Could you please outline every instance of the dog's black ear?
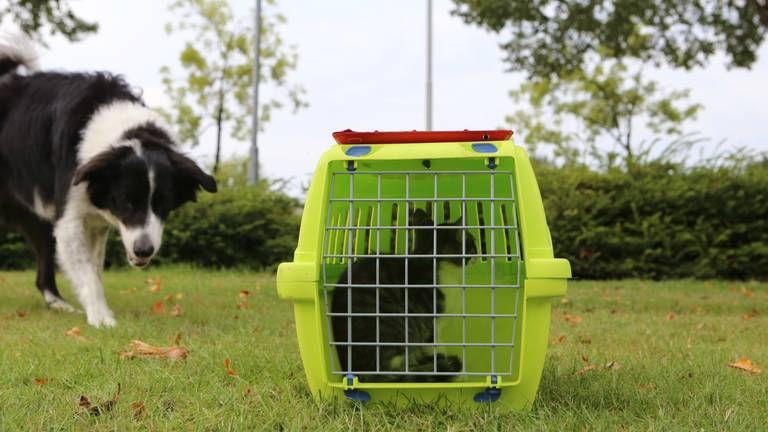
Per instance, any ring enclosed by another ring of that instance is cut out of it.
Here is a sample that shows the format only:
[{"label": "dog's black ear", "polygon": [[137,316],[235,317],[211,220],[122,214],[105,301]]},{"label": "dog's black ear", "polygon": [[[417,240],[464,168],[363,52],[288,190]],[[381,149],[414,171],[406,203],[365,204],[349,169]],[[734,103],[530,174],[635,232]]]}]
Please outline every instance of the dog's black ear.
[{"label": "dog's black ear", "polygon": [[75,187],[83,182],[93,182],[95,179],[107,176],[112,171],[122,158],[126,156],[131,149],[127,147],[116,147],[99,154],[84,164],[78,167],[74,173],[72,182]]},{"label": "dog's black ear", "polygon": [[195,201],[197,191],[201,189],[211,193],[217,192],[217,185],[215,179],[211,176],[207,174],[193,161],[187,157],[175,151],[169,151],[168,156],[174,171],[173,175],[176,192],[182,203],[188,201]]}]

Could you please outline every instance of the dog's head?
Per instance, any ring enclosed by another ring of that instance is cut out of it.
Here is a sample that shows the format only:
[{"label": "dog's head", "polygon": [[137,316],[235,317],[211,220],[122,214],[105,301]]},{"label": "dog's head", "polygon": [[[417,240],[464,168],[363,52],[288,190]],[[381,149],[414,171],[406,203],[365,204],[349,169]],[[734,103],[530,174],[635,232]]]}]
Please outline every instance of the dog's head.
[{"label": "dog's head", "polygon": [[95,156],[77,169],[73,178],[73,185],[87,182],[87,193],[91,203],[118,227],[130,265],[137,267],[146,267],[161,247],[164,223],[172,211],[187,202],[195,201],[198,190],[214,193],[217,189],[215,180],[190,159],[175,150],[170,138],[158,128],[144,126],[127,132],[123,136],[124,140],[117,145]]}]

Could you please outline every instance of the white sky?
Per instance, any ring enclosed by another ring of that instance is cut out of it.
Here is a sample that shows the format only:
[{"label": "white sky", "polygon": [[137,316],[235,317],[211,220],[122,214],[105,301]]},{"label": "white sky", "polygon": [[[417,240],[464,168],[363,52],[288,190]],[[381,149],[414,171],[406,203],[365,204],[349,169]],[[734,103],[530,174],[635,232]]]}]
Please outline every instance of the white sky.
[{"label": "white sky", "polygon": [[[300,65],[292,79],[307,88],[310,107],[294,115],[287,111],[277,112],[260,137],[261,163],[266,176],[304,180],[312,170],[320,153],[333,143],[330,132],[348,128],[359,130],[408,130],[424,128],[425,34],[426,0],[283,0],[278,6],[289,22],[283,28],[283,39],[299,48]],[[125,75],[132,85],[142,88],[149,106],[165,104],[158,69],[164,65],[176,66],[185,39],[164,34],[164,24],[174,19],[164,0],[76,0],[71,3],[79,15],[100,22],[100,31],[81,42],[72,44],[60,39],[49,39],[50,49],[41,52],[41,63],[44,68],[71,70],[106,70]],[[434,0],[434,129],[495,128],[504,125],[504,117],[518,108],[506,95],[523,77],[506,73],[499,44],[504,38],[467,25],[449,14],[451,0]],[[768,152],[768,43],[760,50],[760,60],[751,71],[728,71],[718,59],[708,67],[688,73],[679,71],[654,71],[651,77],[659,81],[666,90],[691,88],[691,100],[702,103],[705,109],[688,129],[711,139],[712,146],[725,139],[729,145],[746,146]],[[212,162],[215,143],[210,139],[190,152],[201,162]],[[227,142],[224,147],[224,156],[247,154],[248,143]],[[231,0],[242,19],[249,19],[253,0]]]}]

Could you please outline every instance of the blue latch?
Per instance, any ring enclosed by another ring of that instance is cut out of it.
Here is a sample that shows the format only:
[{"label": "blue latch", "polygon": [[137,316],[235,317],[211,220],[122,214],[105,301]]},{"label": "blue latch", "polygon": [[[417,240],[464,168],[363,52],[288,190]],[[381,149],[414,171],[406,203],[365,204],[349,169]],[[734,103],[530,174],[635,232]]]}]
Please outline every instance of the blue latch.
[{"label": "blue latch", "polygon": [[371,151],[371,146],[353,146],[346,149],[345,153],[347,156],[358,157],[368,155]]},{"label": "blue latch", "polygon": [[499,400],[501,395],[501,390],[495,386],[498,384],[498,379],[496,375],[492,375],[490,378],[491,387],[481,392],[476,394],[473,399],[475,403],[491,403],[495,402]]},{"label": "blue latch", "polygon": [[497,148],[494,144],[490,143],[474,143],[472,144],[472,148],[475,152],[482,153],[495,153],[497,152]]},{"label": "blue latch", "polygon": [[345,376],[346,381],[346,385],[351,388],[344,390],[344,394],[347,399],[355,400],[362,402],[367,402],[371,400],[370,394],[364,391],[352,388],[355,384],[355,380],[356,376],[351,374]]}]

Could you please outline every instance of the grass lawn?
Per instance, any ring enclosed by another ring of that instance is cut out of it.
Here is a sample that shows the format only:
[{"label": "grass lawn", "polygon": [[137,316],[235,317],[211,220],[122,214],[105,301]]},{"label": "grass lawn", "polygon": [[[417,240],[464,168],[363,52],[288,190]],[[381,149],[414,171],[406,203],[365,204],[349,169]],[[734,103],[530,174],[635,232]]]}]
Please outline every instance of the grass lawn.
[{"label": "grass lawn", "polygon": [[[768,417],[768,372],[753,374],[726,366],[743,355],[768,370],[768,284],[688,281],[664,282],[624,281],[603,282],[577,281],[570,285],[567,302],[555,304],[548,356],[538,400],[530,413],[499,414],[491,405],[465,410],[419,404],[402,411],[381,405],[359,407],[347,402],[314,403],[306,386],[295,337],[291,307],[277,298],[272,274],[213,272],[182,268],[160,268],[147,272],[127,271],[106,273],[107,298],[120,324],[113,330],[96,330],[86,326],[84,316],[47,311],[35,289],[33,272],[0,272],[0,430],[63,430],[94,428],[98,430],[157,429],[251,430],[256,429],[320,430],[486,430],[490,429],[577,430],[635,429],[644,430],[765,430]],[[178,334],[191,353],[186,360],[174,362],[152,359],[122,359],[117,356],[135,338],[154,345],[172,345]],[[81,394],[98,403],[112,398],[119,382],[122,390],[114,410],[94,417],[77,406]],[[160,276],[162,290],[151,293],[145,279]],[[238,309],[241,289],[251,290],[246,309]],[[74,326],[80,327],[82,339],[64,334]],[[229,376],[222,362],[228,358],[237,377]],[[164,313],[152,312],[155,302],[164,302]],[[182,306],[179,317],[169,314],[174,304]],[[591,363],[598,367],[581,374],[575,373]],[[65,286],[65,297],[75,299]],[[143,410],[131,408],[143,403]]]}]

